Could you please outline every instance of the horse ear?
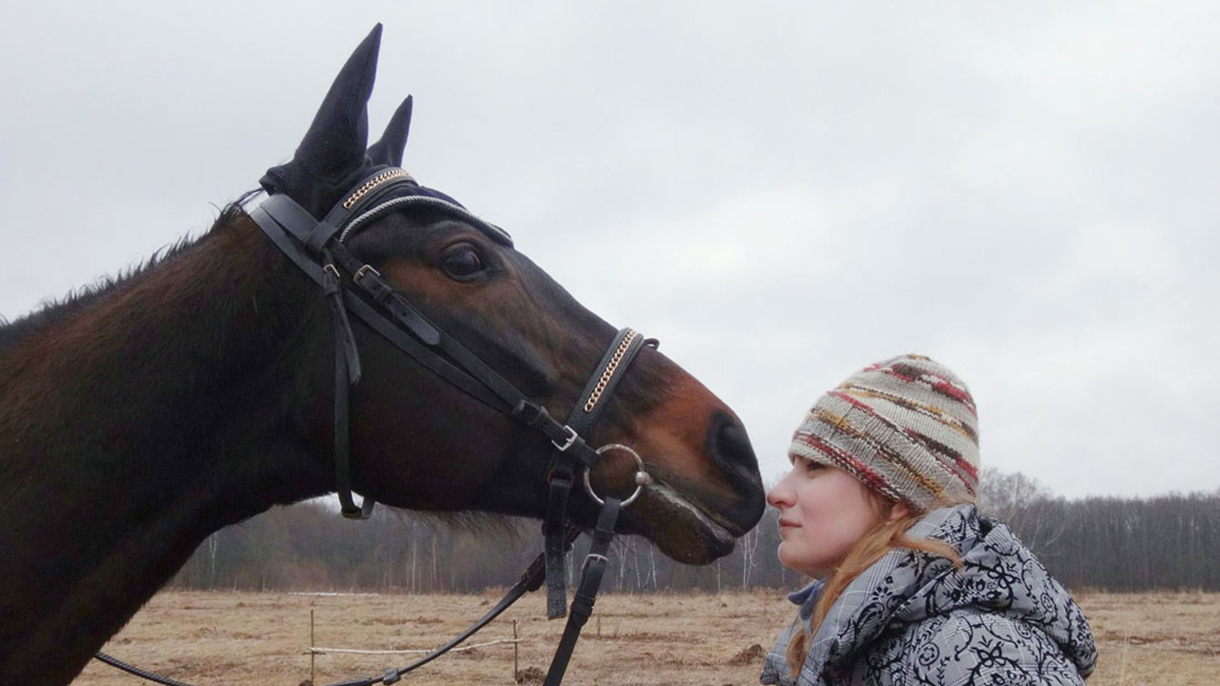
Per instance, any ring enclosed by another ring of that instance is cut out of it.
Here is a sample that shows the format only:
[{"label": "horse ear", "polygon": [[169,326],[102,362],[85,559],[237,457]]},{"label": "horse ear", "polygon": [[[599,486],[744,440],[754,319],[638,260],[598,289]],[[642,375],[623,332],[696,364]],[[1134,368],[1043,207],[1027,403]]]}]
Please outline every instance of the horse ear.
[{"label": "horse ear", "polygon": [[285,193],[316,217],[321,217],[338,199],[342,194],[362,178],[370,166],[365,149],[368,135],[367,104],[374,82],[382,28],[378,23],[351,55],[334,81],[313,121],[290,162],[270,169],[260,182],[269,193]]},{"label": "horse ear", "polygon": [[368,155],[373,164],[401,167],[409,130],[412,112],[412,97],[408,96],[393,114],[380,140],[368,149]]}]

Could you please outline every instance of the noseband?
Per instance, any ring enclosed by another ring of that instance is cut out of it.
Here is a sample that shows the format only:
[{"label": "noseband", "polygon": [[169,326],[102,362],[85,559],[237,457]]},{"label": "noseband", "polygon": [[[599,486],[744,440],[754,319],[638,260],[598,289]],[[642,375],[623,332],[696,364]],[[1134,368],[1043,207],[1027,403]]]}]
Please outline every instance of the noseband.
[{"label": "noseband", "polygon": [[[272,194],[249,214],[261,230],[295,265],[321,287],[329,309],[334,345],[334,454],[336,490],[344,517],[367,520],[376,504],[367,494],[358,506],[352,497],[349,431],[349,392],[361,377],[361,364],[349,318],[350,312],[434,374],[488,406],[543,434],[554,446],[546,478],[549,491],[543,527],[546,547],[499,604],[458,637],[407,667],[388,670],[383,676],[344,682],[333,686],[367,686],[396,683],[403,674],[431,661],[477,632],[525,593],[540,588],[545,574],[548,618],[566,615],[565,556],[581,529],[567,524],[567,506],[571,490],[582,470],[584,489],[601,509],[565,630],[545,682],[546,686],[559,685],[580,632],[592,612],[620,509],[631,504],[651,480],[639,455],[628,446],[612,443],[595,450],[585,440],[630,364],[643,347],[658,345],[629,327],[619,331],[585,385],[566,421],[562,424],[457,341],[427,319],[372,266],[354,257],[344,242],[374,219],[393,211],[424,207],[439,210],[470,224],[500,244],[512,247],[510,235],[436,192],[418,185],[405,170],[385,168],[359,182],[320,221],[285,194]],[[636,463],[635,491],[624,500],[595,493],[588,476],[602,453],[626,452]],[[138,676],[172,686],[187,686],[98,653],[97,658]]]}]

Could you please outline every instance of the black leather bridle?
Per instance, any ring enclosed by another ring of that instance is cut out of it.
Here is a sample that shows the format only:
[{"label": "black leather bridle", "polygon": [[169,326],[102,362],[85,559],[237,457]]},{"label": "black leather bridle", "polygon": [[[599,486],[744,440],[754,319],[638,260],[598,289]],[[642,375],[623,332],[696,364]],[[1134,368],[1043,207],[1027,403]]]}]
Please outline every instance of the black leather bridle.
[{"label": "black leather bridle", "polygon": [[[403,169],[382,167],[354,186],[320,221],[286,195],[273,193],[249,214],[261,230],[295,265],[321,287],[330,312],[334,344],[335,392],[334,396],[336,489],[345,518],[368,519],[376,503],[366,495],[358,506],[352,497],[348,410],[350,387],[361,379],[361,365],[348,314],[353,314],[429,370],[485,404],[544,434],[554,447],[547,475],[549,492],[544,523],[545,549],[495,607],[459,636],[410,665],[375,677],[342,682],[332,686],[369,686],[395,683],[406,673],[430,661],[469,638],[527,592],[538,589],[546,576],[548,618],[562,617],[566,613],[565,556],[581,529],[567,523],[567,508],[570,492],[582,470],[585,490],[601,509],[565,630],[545,682],[546,686],[559,686],[579,633],[591,614],[620,510],[631,503],[650,479],[639,456],[630,447],[612,443],[595,450],[585,440],[630,363],[645,345],[656,347],[656,342],[629,328],[620,330],[584,387],[566,422],[561,423],[449,335],[432,323],[370,265],[353,256],[344,242],[374,219],[392,211],[427,206],[463,220],[504,246],[512,246],[511,236],[436,192],[420,186]],[[627,498],[599,497],[589,484],[589,470],[609,451],[627,452],[636,461],[636,491]],[[170,686],[188,685],[147,672],[99,652],[95,657],[132,674]]]}]

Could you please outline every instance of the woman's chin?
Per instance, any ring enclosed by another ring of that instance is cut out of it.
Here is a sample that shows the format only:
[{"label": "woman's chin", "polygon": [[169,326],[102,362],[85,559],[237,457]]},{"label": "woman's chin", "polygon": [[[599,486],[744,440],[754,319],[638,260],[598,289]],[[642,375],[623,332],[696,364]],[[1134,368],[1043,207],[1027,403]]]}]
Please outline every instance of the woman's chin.
[{"label": "woman's chin", "polygon": [[786,542],[781,542],[777,550],[777,556],[782,565],[795,571],[800,571],[798,567],[799,559],[795,559],[790,548],[790,544]]},{"label": "woman's chin", "polygon": [[816,579],[824,578],[827,574],[824,570],[799,555],[799,551],[793,550],[791,544],[787,542],[781,542],[777,551],[777,556],[780,562],[787,568],[797,572],[809,578]]}]

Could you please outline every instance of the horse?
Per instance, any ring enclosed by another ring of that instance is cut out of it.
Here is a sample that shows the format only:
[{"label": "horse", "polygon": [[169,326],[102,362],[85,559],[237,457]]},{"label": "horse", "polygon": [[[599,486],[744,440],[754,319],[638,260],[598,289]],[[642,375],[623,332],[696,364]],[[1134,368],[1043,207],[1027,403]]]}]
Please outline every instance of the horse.
[{"label": "horse", "polygon": [[[0,327],[0,639],[0,682],[52,686],[70,683],[94,653],[168,580],[211,533],[283,504],[340,491],[345,474],[337,467],[337,404],[350,402],[350,486],[368,500],[411,510],[544,517],[556,443],[410,357],[358,317],[350,320],[350,344],[359,351],[360,381],[346,389],[332,382],[343,342],[333,336],[333,313],[313,282],[259,230],[251,193],[224,208],[204,236],[181,242],[129,273]],[[617,331],[583,306],[493,228],[467,213],[448,195],[419,185],[413,192],[443,199],[382,213],[346,240],[346,247],[437,327],[551,415],[560,416],[573,405]],[[630,460],[604,459],[586,473],[600,493],[625,493],[640,485],[638,501],[623,511],[618,531],[644,536],[676,561],[704,565],[727,554],[761,517],[765,503],[758,466],[744,427],[728,406],[653,346],[643,346],[606,404],[603,418],[585,438],[591,445],[624,444],[638,452],[651,478],[638,484]],[[375,74],[382,27],[378,24],[343,66],[291,160],[270,169],[260,182],[271,198],[286,197],[318,219],[362,178],[401,164],[410,122],[411,98],[404,101],[379,141],[368,147],[367,105]],[[574,489],[568,512],[571,523],[592,528],[599,509],[585,493]]]}]

